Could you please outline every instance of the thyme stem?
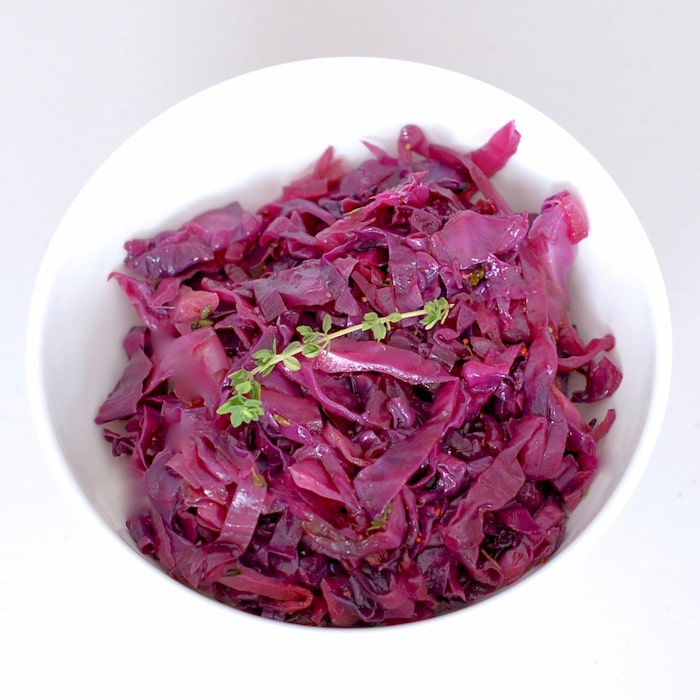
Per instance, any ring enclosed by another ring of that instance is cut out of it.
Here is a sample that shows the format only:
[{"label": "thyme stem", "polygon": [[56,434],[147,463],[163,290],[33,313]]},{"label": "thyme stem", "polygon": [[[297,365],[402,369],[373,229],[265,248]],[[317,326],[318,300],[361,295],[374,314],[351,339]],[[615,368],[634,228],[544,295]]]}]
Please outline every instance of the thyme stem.
[{"label": "thyme stem", "polygon": [[308,358],[313,358],[328,350],[333,340],[358,331],[371,331],[376,341],[383,340],[392,326],[405,319],[420,318],[420,323],[428,330],[436,325],[445,321],[451,307],[446,298],[438,298],[425,304],[423,308],[407,312],[394,312],[381,317],[375,312],[368,312],[361,323],[331,332],[332,320],[327,314],[323,319],[321,332],[308,326],[300,326],[296,329],[302,340],[289,343],[282,351],[278,352],[275,343],[271,349],[261,349],[251,355],[257,364],[251,370],[241,369],[229,374],[233,395],[216,410],[218,414],[230,414],[231,424],[235,427],[258,420],[263,414],[260,383],[254,377],[259,374],[263,377],[272,371],[280,362],[289,370],[294,371],[301,369],[300,361],[296,356],[300,354]]}]

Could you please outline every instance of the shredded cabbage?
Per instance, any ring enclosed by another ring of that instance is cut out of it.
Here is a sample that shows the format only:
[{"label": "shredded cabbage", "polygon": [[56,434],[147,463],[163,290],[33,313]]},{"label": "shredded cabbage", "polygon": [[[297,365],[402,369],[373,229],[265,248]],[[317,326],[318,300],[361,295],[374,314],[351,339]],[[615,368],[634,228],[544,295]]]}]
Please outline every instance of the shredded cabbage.
[{"label": "shredded cabbage", "polygon": [[[96,415],[114,454],[137,468],[141,489],[127,524],[139,551],[157,560],[173,578],[225,604],[272,619],[321,626],[368,626],[421,620],[468,605],[517,580],[558,550],[570,512],[577,506],[598,467],[597,445],[614,423],[613,409],[587,423],[578,405],[606,399],[617,389],[623,375],[607,353],[615,346],[612,334],[584,342],[569,317],[566,279],[577,245],[589,232],[583,208],[567,190],[548,196],[538,213],[513,212],[490,179],[516,151],[521,136],[509,122],[483,146],[466,154],[431,142],[417,125],[402,128],[395,157],[370,143],[367,161],[349,168],[329,148],[305,176],[286,186],[278,198],[252,213],[236,202],[202,214],[176,229],[126,243],[125,271],[112,274],[141,319],[123,340],[127,360],[122,375]],[[279,365],[261,380],[262,417],[237,428],[216,411],[229,394],[229,374],[253,365],[253,353],[297,341],[297,326],[319,328],[327,315],[338,329],[360,323],[367,311],[382,315],[415,310],[442,296],[450,301],[446,322],[429,329],[407,319],[391,327],[381,342],[360,331],[338,339],[316,358],[301,357],[298,370]]]}]

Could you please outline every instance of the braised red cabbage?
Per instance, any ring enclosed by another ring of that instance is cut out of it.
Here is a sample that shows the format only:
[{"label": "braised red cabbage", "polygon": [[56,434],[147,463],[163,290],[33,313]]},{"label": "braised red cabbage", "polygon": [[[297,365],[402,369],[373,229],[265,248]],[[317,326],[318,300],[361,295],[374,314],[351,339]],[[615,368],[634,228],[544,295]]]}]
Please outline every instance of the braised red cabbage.
[{"label": "braised red cabbage", "polygon": [[[112,273],[141,320],[124,338],[124,372],[96,416],[115,455],[135,466],[142,488],[127,524],[139,551],[157,560],[173,578],[225,604],[272,619],[321,626],[368,626],[421,620],[474,603],[546,561],[560,546],[570,512],[577,506],[598,467],[597,446],[615,420],[611,408],[589,423],[578,406],[610,397],[621,381],[621,372],[607,353],[615,346],[612,334],[584,341],[568,314],[567,272],[588,229],[582,205],[566,190],[548,196],[538,212],[513,212],[490,179],[516,151],[521,136],[510,122],[470,154],[430,143],[421,129],[410,124],[400,131],[396,156],[368,143],[368,160],[349,168],[329,148],[305,176],[286,186],[278,198],[252,213],[237,202],[202,214],[175,229],[126,243],[125,271]],[[301,358],[298,371],[279,365],[261,380],[262,418],[236,428],[216,410],[229,395],[229,373],[252,365],[252,355],[262,348],[283,347],[296,338],[298,325],[319,327],[328,314],[338,329],[359,323],[366,313],[408,312],[442,296],[452,305],[445,323],[429,329],[407,319],[394,325],[381,342],[360,331],[339,339],[317,358]]]}]

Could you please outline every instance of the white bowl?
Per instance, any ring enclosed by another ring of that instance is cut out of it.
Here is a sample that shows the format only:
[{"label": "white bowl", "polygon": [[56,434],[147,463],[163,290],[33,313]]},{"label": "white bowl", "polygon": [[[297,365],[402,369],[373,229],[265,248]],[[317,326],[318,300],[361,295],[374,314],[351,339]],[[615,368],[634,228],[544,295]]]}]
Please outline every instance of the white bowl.
[{"label": "white bowl", "polygon": [[[607,404],[615,407],[618,419],[600,447],[600,470],[583,501],[570,518],[567,535],[558,554],[540,572],[562,564],[573,550],[581,551],[611,524],[641,476],[659,432],[670,383],[671,341],[670,316],[663,282],[653,251],[640,224],[621,192],[595,159],[559,126],[520,100],[473,79],[436,67],[385,59],[341,58],[305,61],[268,68],[229,80],[190,98],[153,120],[122,145],[90,179],[65,215],[45,255],[32,300],[27,341],[28,390],[41,445],[60,482],[86,506],[90,524],[102,523],[133,547],[125,526],[125,495],[119,469],[93,418],[124,367],[121,340],[135,317],[115,283],[107,283],[107,275],[121,264],[126,239],[156,233],[210,207],[237,199],[251,209],[277,194],[281,185],[300,173],[331,143],[349,162],[364,156],[363,138],[392,150],[400,127],[408,122],[423,126],[431,140],[468,149],[482,144],[494,130],[513,118],[523,138],[517,154],[494,181],[515,209],[538,210],[543,199],[565,187],[575,192],[586,206],[591,234],[580,246],[570,278],[573,316],[585,339],[611,330],[617,341],[615,355],[625,375],[620,389]],[[491,599],[490,604],[535,584],[539,574]],[[212,604],[183,588],[183,604]]]}]

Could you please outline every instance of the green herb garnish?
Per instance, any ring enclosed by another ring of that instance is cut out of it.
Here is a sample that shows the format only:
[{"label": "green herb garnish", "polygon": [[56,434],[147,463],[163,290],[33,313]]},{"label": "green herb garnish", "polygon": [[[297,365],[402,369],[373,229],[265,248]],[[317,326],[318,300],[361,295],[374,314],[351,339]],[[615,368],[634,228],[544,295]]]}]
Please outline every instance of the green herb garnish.
[{"label": "green herb garnish", "polygon": [[320,331],[304,325],[296,327],[302,341],[292,341],[282,350],[278,352],[275,341],[272,348],[257,350],[252,356],[257,365],[251,370],[239,369],[229,375],[232,388],[232,396],[217,409],[217,414],[230,414],[231,426],[238,427],[244,423],[250,423],[258,420],[263,414],[260,383],[255,379],[256,374],[265,377],[280,363],[289,370],[294,371],[301,369],[301,365],[297,355],[309,358],[313,358],[328,350],[332,340],[359,331],[370,331],[378,342],[385,339],[392,325],[409,318],[420,318],[420,323],[428,330],[445,321],[450,309],[450,304],[444,297],[425,303],[422,309],[403,313],[395,312],[382,317],[375,312],[366,313],[361,323],[332,332],[332,318],[328,315],[323,317]]}]

